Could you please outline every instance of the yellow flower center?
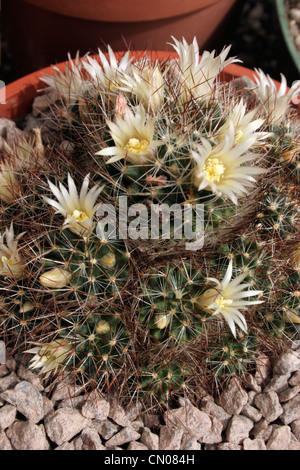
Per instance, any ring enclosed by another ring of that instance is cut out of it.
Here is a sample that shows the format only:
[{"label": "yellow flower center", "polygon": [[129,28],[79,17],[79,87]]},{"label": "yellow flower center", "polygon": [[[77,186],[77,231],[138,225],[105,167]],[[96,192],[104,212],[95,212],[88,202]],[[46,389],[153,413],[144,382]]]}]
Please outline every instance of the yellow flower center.
[{"label": "yellow flower center", "polygon": [[206,165],[204,166],[204,170],[206,174],[205,176],[207,181],[212,182],[219,182],[225,171],[225,167],[221,161],[217,158],[210,158],[209,160],[208,158]]},{"label": "yellow flower center", "polygon": [[221,310],[225,308],[230,305],[232,305],[233,301],[230,299],[224,299],[224,297],[220,296],[216,301],[217,305],[221,308]]},{"label": "yellow flower center", "polygon": [[243,136],[243,132],[242,130],[238,130],[236,133],[235,138],[235,142],[238,143],[239,143],[241,139]]},{"label": "yellow flower center", "polygon": [[140,140],[136,138],[130,138],[128,142],[124,148],[124,149],[129,151],[135,154],[139,154],[140,153],[145,152],[148,150],[150,142],[147,140],[146,139]]},{"label": "yellow flower center", "polygon": [[13,266],[14,263],[13,262],[11,258],[8,259],[6,256],[2,256],[2,261],[3,265],[8,264],[9,266]]},{"label": "yellow flower center", "polygon": [[74,210],[71,216],[74,219],[78,222],[82,222],[90,218],[88,216],[85,212],[77,210]]}]

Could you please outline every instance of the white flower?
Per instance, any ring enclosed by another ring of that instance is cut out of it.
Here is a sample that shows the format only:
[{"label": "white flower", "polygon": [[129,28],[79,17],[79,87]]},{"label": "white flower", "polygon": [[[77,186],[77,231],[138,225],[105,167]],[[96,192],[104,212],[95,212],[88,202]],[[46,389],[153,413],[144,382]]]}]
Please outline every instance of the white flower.
[{"label": "white flower", "polygon": [[244,290],[252,285],[248,283],[242,284],[243,280],[247,277],[247,273],[240,274],[239,276],[232,280],[232,260],[230,260],[228,267],[223,280],[221,282],[214,278],[208,278],[207,280],[216,284],[216,287],[207,290],[198,298],[196,302],[198,306],[208,313],[212,314],[214,316],[223,316],[227,322],[234,337],[236,337],[236,332],[235,323],[245,332],[247,332],[247,325],[244,317],[240,310],[245,310],[250,306],[263,303],[263,301],[258,300],[254,301],[246,300],[243,299],[263,294],[262,291],[254,290]]},{"label": "white flower", "polygon": [[215,57],[215,51],[210,52],[204,51],[200,60],[199,49],[196,37],[194,39],[192,44],[188,44],[185,39],[181,42],[172,37],[175,43],[176,44],[171,44],[179,55],[179,66],[183,89],[183,94],[182,99],[188,99],[190,94],[195,98],[209,98],[215,91],[215,81],[220,72],[228,65],[234,62],[241,62],[235,58],[226,58],[230,50],[231,46],[224,48],[220,54]]},{"label": "white flower", "polygon": [[69,283],[71,279],[72,275],[72,273],[64,269],[57,267],[56,267],[44,273],[40,276],[39,280],[42,285],[49,288],[56,289],[62,288],[67,286]]},{"label": "white flower", "polygon": [[40,78],[49,86],[49,88],[55,91],[60,95],[63,96],[69,106],[76,104],[78,98],[82,96],[86,90],[90,88],[89,82],[84,78],[82,73],[83,69],[83,65],[82,61],[79,56],[79,52],[77,52],[75,60],[71,59],[70,55],[64,71],[59,70],[57,67],[53,66],[54,73],[51,75],[46,75]]},{"label": "white flower", "polygon": [[114,91],[119,86],[120,78],[123,74],[130,74],[130,71],[132,58],[129,58],[129,51],[125,53],[119,62],[117,60],[113,51],[109,45],[108,48],[109,61],[105,55],[100,49],[98,50],[99,54],[100,63],[96,60],[90,57],[87,57],[87,61],[84,61],[83,65],[86,70],[92,78],[96,87],[103,87],[110,91]]},{"label": "white flower", "polygon": [[73,349],[72,345],[68,340],[63,338],[59,338],[51,342],[37,346],[24,352],[36,355],[30,360],[30,369],[41,369],[41,374],[46,374],[45,377],[49,377],[52,372],[55,374],[59,368],[67,359],[71,357],[73,353]]},{"label": "white flower", "polygon": [[18,171],[22,171],[24,169],[31,169],[35,167],[44,167],[46,163],[44,152],[44,146],[42,141],[41,132],[41,128],[34,128],[33,130],[35,135],[28,138],[26,138],[23,136],[18,136],[13,142],[8,144],[8,142],[4,140],[3,143],[5,152],[7,153],[9,160]]},{"label": "white flower", "polygon": [[226,136],[232,122],[234,127],[235,135],[235,141],[237,145],[246,141],[251,137],[255,135],[256,137],[256,142],[252,145],[258,144],[260,140],[267,138],[270,134],[266,132],[256,132],[263,124],[265,120],[260,118],[258,119],[254,119],[257,109],[254,109],[246,114],[247,109],[242,98],[240,102],[232,106],[228,114],[228,117],[226,121],[218,131],[216,137],[219,142],[223,140]]},{"label": "white flower", "polygon": [[143,104],[146,108],[150,107],[152,109],[160,109],[164,101],[164,82],[163,75],[160,69],[158,60],[153,66],[149,64],[142,64],[139,66],[134,66],[132,70],[133,76],[125,75],[121,80],[122,85],[119,89],[125,92],[132,93],[138,98],[139,102]]},{"label": "white flower", "polygon": [[5,230],[6,245],[4,242],[4,235],[0,234],[0,273],[1,275],[10,277],[16,279],[20,279],[23,275],[23,262],[20,256],[18,249],[18,242],[20,238],[25,232],[22,233],[15,237],[14,232],[13,225],[11,224],[10,228]]},{"label": "white flower", "polygon": [[2,162],[0,165],[0,199],[8,204],[10,203],[18,197],[20,189],[18,182],[15,176],[15,173],[11,165],[7,162]]},{"label": "white flower", "polygon": [[50,189],[59,202],[44,196],[45,201],[57,209],[57,213],[61,213],[65,217],[64,226],[76,233],[83,236],[88,236],[94,227],[93,217],[100,204],[96,205],[96,201],[102,189],[102,187],[95,186],[88,192],[89,178],[89,174],[85,177],[79,194],[78,194],[74,181],[68,173],[68,190],[59,182],[59,188],[57,187],[49,181],[48,182]]},{"label": "white flower", "polygon": [[294,82],[288,93],[287,90],[287,82],[285,76],[281,73],[281,84],[278,91],[276,85],[269,75],[265,75],[261,69],[255,69],[258,76],[255,79],[257,86],[255,90],[259,96],[267,116],[271,123],[276,125],[281,123],[285,116],[290,102],[300,91],[300,80]]},{"label": "white flower", "polygon": [[155,120],[145,114],[144,106],[138,106],[134,113],[129,108],[125,110],[125,117],[117,116],[115,122],[107,121],[107,124],[110,129],[110,133],[116,145],[112,147],[107,147],[96,153],[96,155],[107,156],[113,156],[106,163],[108,164],[124,159],[136,165],[142,165],[154,160],[155,156],[155,151],[158,146],[164,143],[153,139],[155,124]]},{"label": "white flower", "polygon": [[214,146],[206,139],[202,138],[202,145],[197,145],[197,152],[192,150],[191,154],[197,165],[193,174],[193,183],[199,191],[205,189],[209,190],[218,195],[224,195],[230,198],[234,204],[237,204],[237,196],[241,196],[247,192],[248,188],[252,186],[256,181],[253,176],[264,173],[267,170],[252,166],[243,166],[244,163],[257,159],[258,155],[249,153],[249,150],[256,140],[256,135],[251,135],[243,143],[236,144],[236,135],[233,123],[230,123],[228,131],[223,141]]}]

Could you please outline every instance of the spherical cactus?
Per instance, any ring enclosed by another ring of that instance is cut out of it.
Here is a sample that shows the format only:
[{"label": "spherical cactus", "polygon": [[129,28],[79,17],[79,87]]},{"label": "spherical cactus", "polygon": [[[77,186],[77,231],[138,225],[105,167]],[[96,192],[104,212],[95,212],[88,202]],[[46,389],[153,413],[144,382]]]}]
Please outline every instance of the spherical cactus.
[{"label": "spherical cactus", "polygon": [[[48,87],[51,115],[45,116],[45,126],[28,134],[17,134],[14,141],[4,142],[0,162],[0,334],[9,345],[32,354],[31,365],[49,379],[63,371],[87,386],[119,394],[120,399],[142,398],[146,406],[166,405],[178,396],[196,397],[199,387],[213,387],[233,375],[245,378],[254,371],[257,354],[272,354],[299,339],[299,273],[300,261],[299,226],[299,116],[290,101],[300,90],[299,80],[288,90],[284,76],[279,91],[272,79],[258,69],[251,83],[240,80],[223,81],[221,71],[237,59],[228,56],[230,48],[224,48],[219,55],[206,51],[200,56],[196,39],[191,44],[172,38],[177,57],[160,62],[147,53],[142,57],[132,57],[129,52],[117,57],[109,47],[108,53],[69,60],[64,70],[54,69],[53,74],[42,78]],[[50,119],[56,131],[49,136],[44,133]]]}]

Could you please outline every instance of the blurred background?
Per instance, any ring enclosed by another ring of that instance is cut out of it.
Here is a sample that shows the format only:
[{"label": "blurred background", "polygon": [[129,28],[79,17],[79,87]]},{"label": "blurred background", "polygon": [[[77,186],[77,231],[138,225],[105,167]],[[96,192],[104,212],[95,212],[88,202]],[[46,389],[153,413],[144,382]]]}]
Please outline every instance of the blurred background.
[{"label": "blurred background", "polygon": [[39,69],[66,60],[69,51],[73,58],[79,49],[81,56],[87,52],[96,53],[98,47],[106,51],[106,44],[110,44],[115,51],[129,48],[138,50],[147,48],[159,50],[172,49],[165,43],[171,40],[171,34],[180,40],[183,35],[190,42],[196,35],[201,50],[205,49],[221,51],[223,46],[232,44],[231,55],[237,55],[247,68],[259,67],[276,79],[280,79],[280,71],[287,76],[289,84],[300,78],[300,64],[292,60],[289,49],[283,36],[278,10],[278,3],[287,4],[296,0],[266,0],[260,1],[244,0],[92,0],[1,0],[1,54],[0,77],[6,84],[24,75]]}]

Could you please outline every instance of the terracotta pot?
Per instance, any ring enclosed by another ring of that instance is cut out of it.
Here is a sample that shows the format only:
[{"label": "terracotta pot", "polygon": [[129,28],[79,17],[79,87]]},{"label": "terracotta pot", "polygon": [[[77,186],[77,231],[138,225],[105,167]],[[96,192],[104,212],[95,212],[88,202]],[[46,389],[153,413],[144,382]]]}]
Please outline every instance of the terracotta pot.
[{"label": "terracotta pot", "polygon": [[207,7],[215,3],[221,3],[220,0],[184,0],[186,1],[178,0],[165,1],[157,0],[148,1],[134,0],[114,0],[113,9],[111,0],[25,0],[26,2],[36,6],[53,12],[71,17],[92,20],[114,22],[129,22],[150,21],[182,15]]},{"label": "terracotta pot", "polygon": [[[39,89],[41,89],[46,85],[41,80],[41,76],[53,73],[53,67],[48,67],[30,74],[10,84],[5,87],[6,97],[6,104],[0,104],[0,117],[11,119],[17,119],[21,118],[29,112],[33,101]],[[222,73],[222,79],[229,81],[233,78],[237,78],[245,76],[253,79],[255,72],[246,68],[232,63],[231,65],[227,66]],[[151,53],[151,58],[163,61],[177,57],[177,54],[173,52],[157,51]],[[143,56],[144,52],[142,51],[131,52],[137,57]],[[61,70],[65,70],[65,62],[60,63],[56,66]],[[123,55],[123,51],[115,54],[119,58]],[[280,86],[279,82],[274,81],[278,87]]]},{"label": "terracotta pot", "polygon": [[[107,43],[115,50],[127,50],[130,45],[130,50],[173,50],[169,43],[172,35],[179,39],[183,37],[190,43],[196,35],[200,49],[215,49],[219,51],[227,44],[226,33],[239,11],[240,0],[153,0],[148,2],[139,0],[97,0],[48,0],[10,0],[3,5],[3,13],[5,34],[14,58],[18,77],[54,63],[64,60],[68,52],[74,57],[78,49],[82,55],[87,52],[96,52],[98,47],[105,48]],[[79,8],[84,4],[84,8],[81,14]],[[55,8],[56,12],[48,11]],[[115,8],[110,8],[112,2]],[[120,5],[116,9],[115,4]]]}]

